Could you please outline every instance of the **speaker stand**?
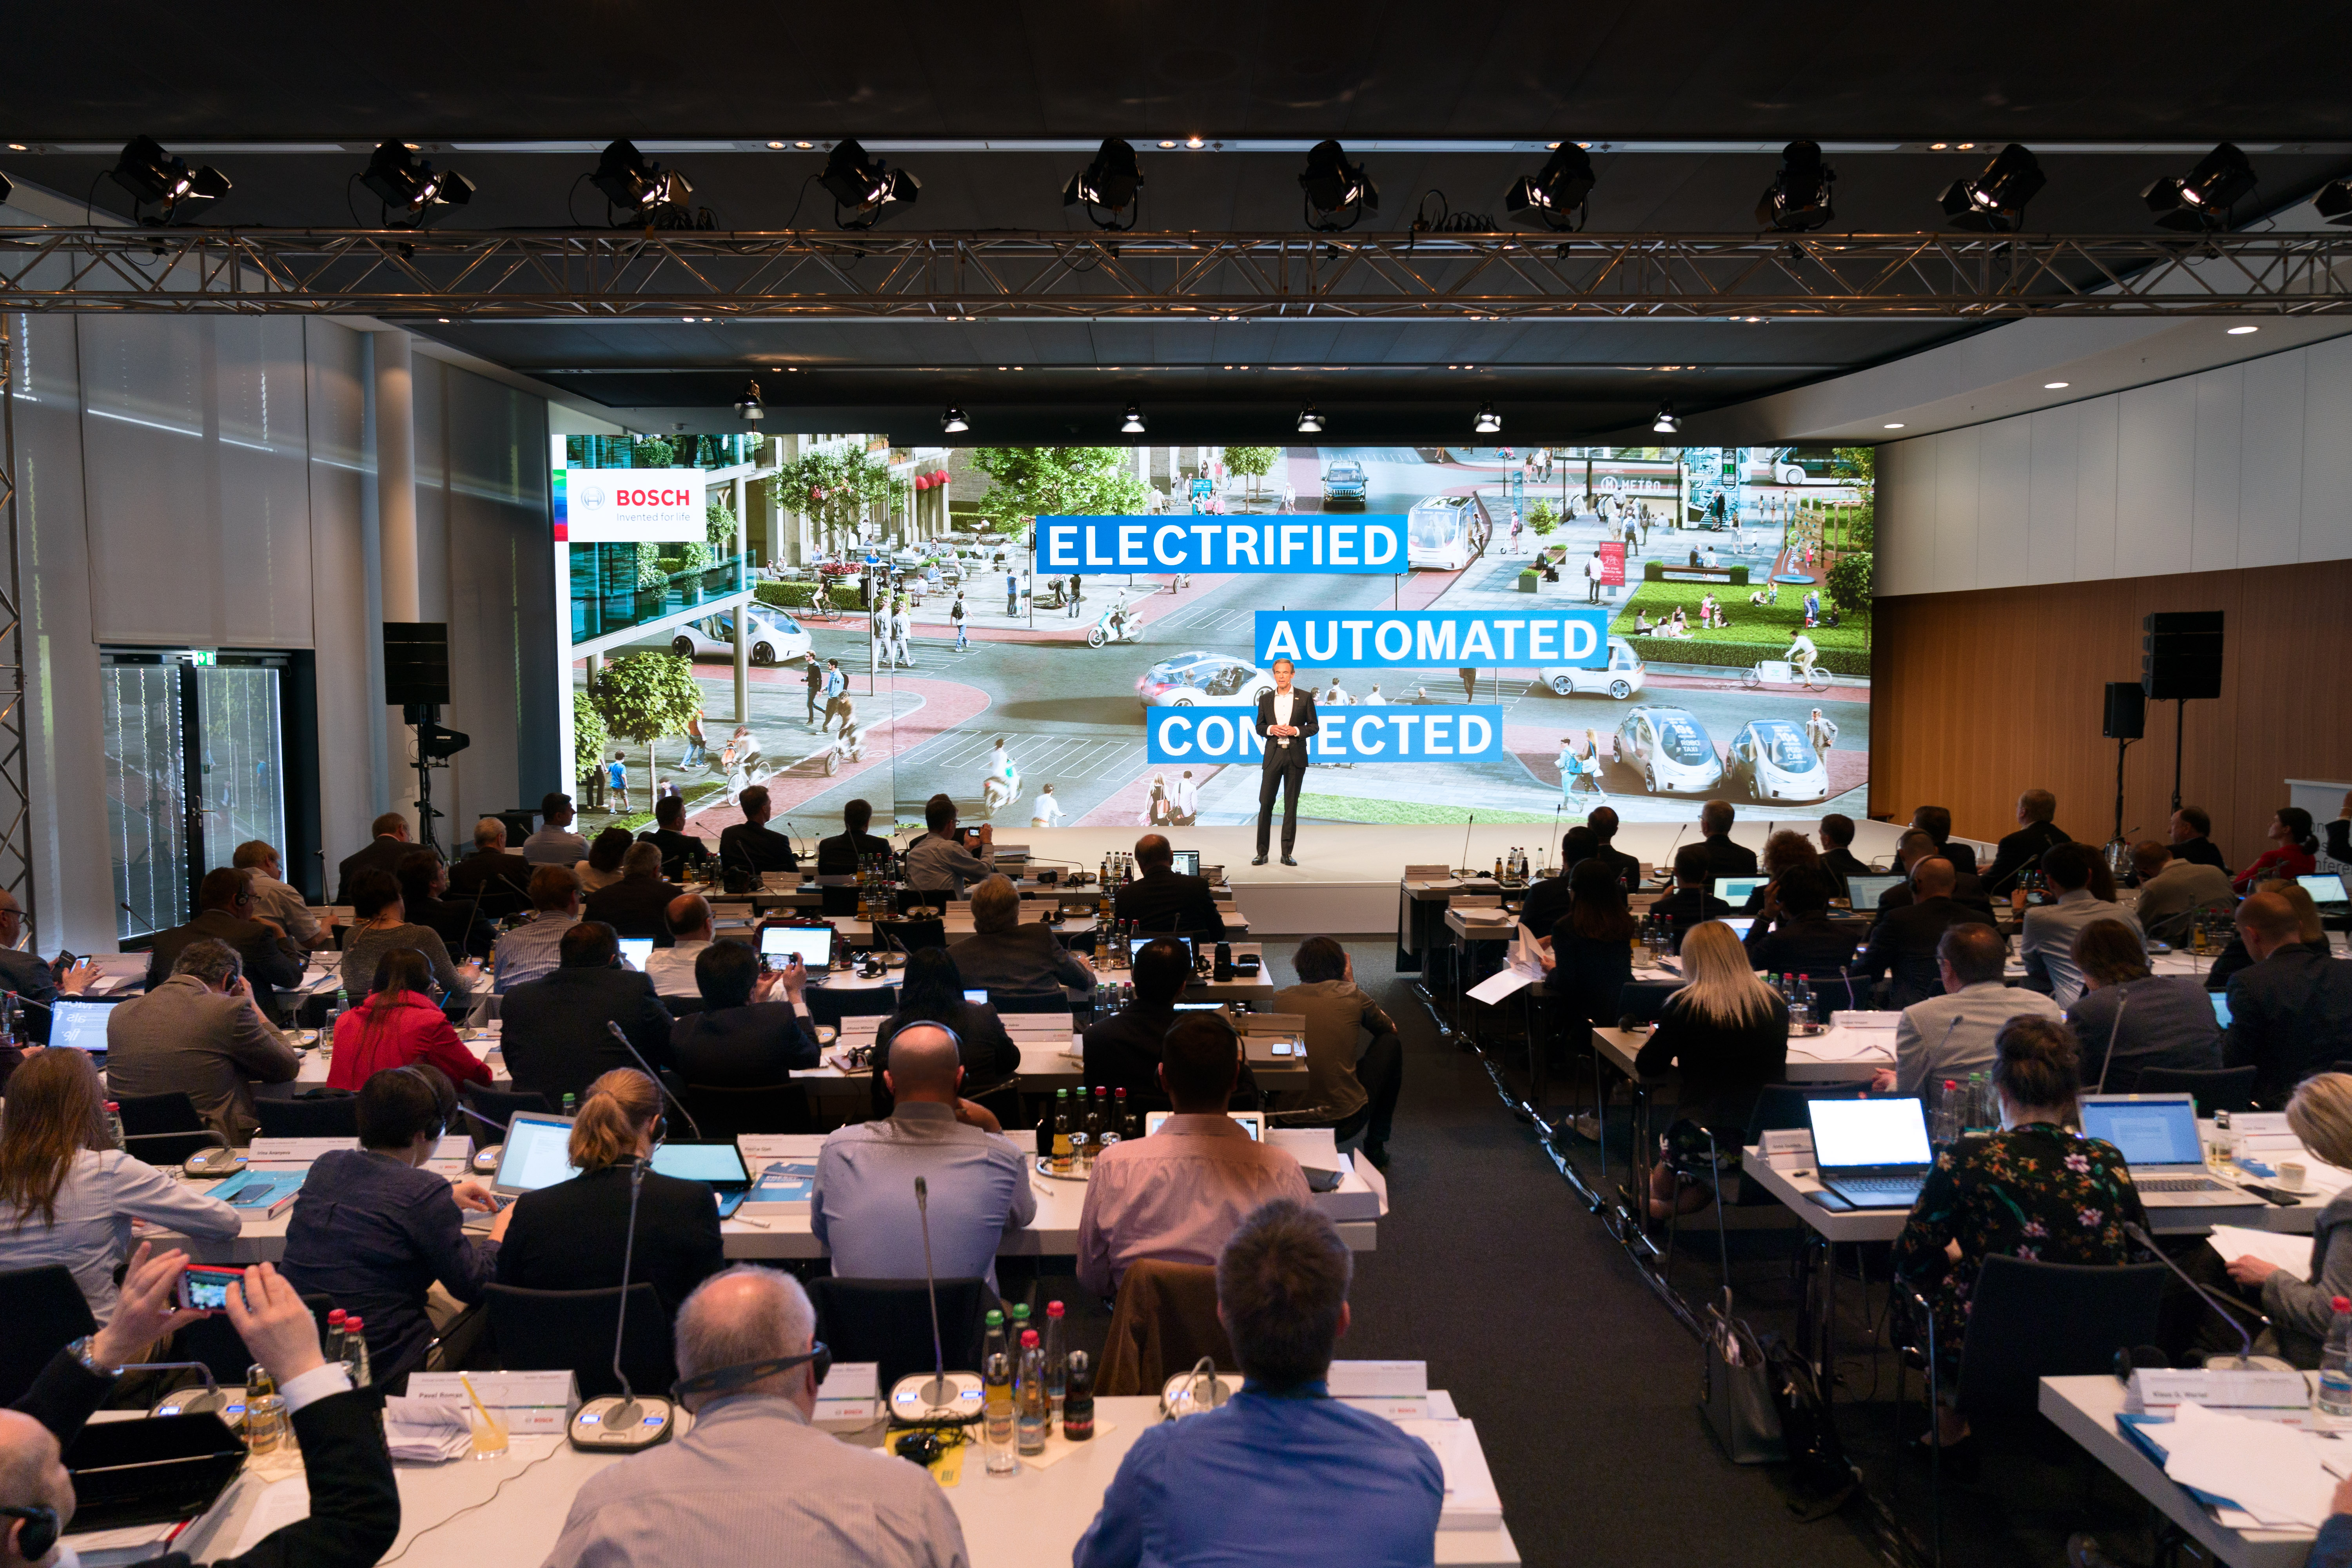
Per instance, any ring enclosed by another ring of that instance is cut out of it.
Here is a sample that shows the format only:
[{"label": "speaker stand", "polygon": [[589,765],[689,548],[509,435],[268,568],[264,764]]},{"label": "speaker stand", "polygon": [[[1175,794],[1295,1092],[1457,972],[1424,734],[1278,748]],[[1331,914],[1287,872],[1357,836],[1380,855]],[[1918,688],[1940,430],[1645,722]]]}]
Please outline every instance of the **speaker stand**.
[{"label": "speaker stand", "polygon": [[2176,699],[2176,745],[2175,775],[2171,796],[2171,809],[2176,812],[2181,807],[2181,787],[2183,746],[2185,732],[2185,699]]},{"label": "speaker stand", "polygon": [[2119,739],[2118,743],[2114,838],[2112,842],[2123,843],[2126,787],[2125,783],[2126,752],[2132,742],[2129,739]]}]

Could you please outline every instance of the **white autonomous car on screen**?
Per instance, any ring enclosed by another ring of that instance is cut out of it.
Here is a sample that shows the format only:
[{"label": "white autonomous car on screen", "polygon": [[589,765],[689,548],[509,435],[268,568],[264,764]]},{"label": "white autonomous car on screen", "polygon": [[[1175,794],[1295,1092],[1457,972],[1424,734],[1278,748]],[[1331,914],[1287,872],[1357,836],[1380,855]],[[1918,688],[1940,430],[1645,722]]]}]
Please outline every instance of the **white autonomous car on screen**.
[{"label": "white autonomous car on screen", "polygon": [[1612,636],[1608,639],[1609,658],[1605,667],[1597,668],[1559,666],[1543,667],[1539,673],[1541,682],[1557,695],[1564,697],[1580,693],[1601,694],[1623,701],[1643,687],[1644,664],[1626,638]]},{"label": "white autonomous car on screen", "polygon": [[1704,727],[1686,710],[1645,705],[1633,709],[1622,721],[1618,732],[1618,761],[1640,769],[1645,792],[1698,794],[1712,790],[1724,776],[1723,766]]},{"label": "white autonomous car on screen", "polygon": [[[812,650],[812,638],[792,616],[771,610],[751,614],[747,626],[750,662],[765,666],[802,658]],[[689,660],[705,657],[733,658],[734,611],[707,616],[672,628],[671,651]]]},{"label": "white autonomous car on screen", "polygon": [[1827,767],[1808,739],[1801,725],[1780,718],[1755,721],[1745,725],[1729,748],[1727,777],[1744,787],[1758,801],[1813,801],[1826,799],[1830,793]]},{"label": "white autonomous car on screen", "polygon": [[1137,682],[1138,694],[1144,707],[1255,706],[1260,692],[1275,689],[1274,677],[1246,661],[1200,650],[1176,655],[1152,665]]}]

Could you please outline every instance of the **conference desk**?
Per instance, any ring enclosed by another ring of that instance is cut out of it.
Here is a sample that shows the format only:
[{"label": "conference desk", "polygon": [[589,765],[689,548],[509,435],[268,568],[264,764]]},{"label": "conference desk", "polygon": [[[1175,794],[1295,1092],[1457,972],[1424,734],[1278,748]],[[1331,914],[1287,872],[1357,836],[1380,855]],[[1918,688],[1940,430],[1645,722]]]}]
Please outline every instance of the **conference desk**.
[{"label": "conference desk", "polygon": [[[596,1471],[627,1458],[575,1450],[560,1436],[520,1435],[502,1458],[394,1465],[402,1508],[399,1537],[385,1560],[411,1568],[478,1568],[483,1563],[537,1563],[552,1550],[580,1485]],[[1000,1476],[986,1474],[976,1442],[964,1450],[958,1485],[947,1489],[972,1568],[1026,1568],[1070,1560],[1119,1464],[1140,1433],[1160,1419],[1156,1396],[1108,1396],[1097,1399],[1097,1436],[1050,1467]],[[173,1544],[203,1562],[239,1546],[265,1489],[264,1475],[250,1472],[206,1515]],[[1521,1561],[1507,1521],[1437,1531],[1434,1561],[1441,1565],[1506,1568]],[[1484,1472],[1475,1430],[1465,1420],[1461,1447]],[[878,1447],[882,1434],[877,1427],[839,1439]],[[1433,1420],[1400,1423],[1412,1431],[1454,1425]],[[1216,1508],[1215,1498],[1192,1499],[1196,1507]],[[681,1432],[691,1431],[691,1417],[681,1415]],[[789,1488],[793,1479],[780,1475],[774,1484]]]}]

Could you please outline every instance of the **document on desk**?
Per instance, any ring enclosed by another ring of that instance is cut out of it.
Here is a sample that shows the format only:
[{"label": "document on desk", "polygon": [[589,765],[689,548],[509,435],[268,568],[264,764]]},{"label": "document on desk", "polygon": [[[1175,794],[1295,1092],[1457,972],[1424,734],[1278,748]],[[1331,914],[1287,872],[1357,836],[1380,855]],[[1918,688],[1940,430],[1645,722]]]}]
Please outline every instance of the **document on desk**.
[{"label": "document on desk", "polygon": [[2309,1235],[2292,1235],[2230,1226],[2214,1226],[2207,1239],[2214,1250],[2225,1261],[2249,1256],[2258,1258],[2289,1272],[2293,1279],[2308,1279],[2313,1263],[2313,1237]]},{"label": "document on desk", "polygon": [[2269,1528],[2316,1528],[2329,1517],[2336,1476],[2323,1460],[2346,1452],[2338,1440],[2273,1423],[2211,1411],[2194,1405],[2179,1406],[2174,1420],[2153,1436],[2164,1447],[2166,1475],[2184,1486],[2231,1503]]},{"label": "document on desk", "polygon": [[259,1494],[228,1556],[241,1556],[252,1551],[264,1538],[279,1529],[307,1519],[310,1510],[305,1476],[298,1474],[268,1484]]},{"label": "document on desk", "polygon": [[1397,1422],[1399,1428],[1428,1443],[1442,1466],[1444,1489],[1438,1529],[1442,1531],[1496,1529],[1503,1521],[1499,1496],[1472,1422],[1464,1418],[1450,1421],[1410,1420]]},{"label": "document on desk", "polygon": [[761,1171],[746,1200],[748,1205],[808,1205],[812,1202],[817,1169],[814,1162],[772,1162]]},{"label": "document on desk", "polygon": [[1513,941],[1504,968],[1467,992],[1467,996],[1489,1006],[1499,1002],[1544,977],[1547,973],[1537,943],[1525,926],[1515,926]]},{"label": "document on desk", "polygon": [[1827,1062],[1894,1061],[1892,1036],[1885,1031],[1857,1030],[1834,1027],[1818,1037],[1792,1038],[1788,1053],[1794,1059]]}]

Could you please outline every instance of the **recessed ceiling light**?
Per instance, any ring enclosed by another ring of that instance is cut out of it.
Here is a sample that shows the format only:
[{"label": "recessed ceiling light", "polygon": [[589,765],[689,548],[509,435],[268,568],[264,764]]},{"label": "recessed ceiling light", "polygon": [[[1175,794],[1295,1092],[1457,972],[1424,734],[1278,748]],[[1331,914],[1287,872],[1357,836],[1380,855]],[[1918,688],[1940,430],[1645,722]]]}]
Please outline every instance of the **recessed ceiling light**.
[{"label": "recessed ceiling light", "polygon": [[1899,422],[1886,423],[1883,427],[1888,429],[1900,429],[1906,427],[1904,424]]},{"label": "recessed ceiling light", "polygon": [[15,152],[25,152],[28,150],[26,144],[15,142],[10,142],[6,144],[9,150]]},{"label": "recessed ceiling light", "polygon": [[2043,384],[2044,390],[2058,390],[2067,388],[2071,384],[2065,381],[2055,381]]},{"label": "recessed ceiling light", "polygon": [[1197,135],[1187,138],[1185,144],[1189,149],[1199,150],[1205,145],[1203,139]]},{"label": "recessed ceiling light", "polygon": [[2251,325],[2239,325],[2227,329],[2229,335],[2247,335],[2257,331],[2260,328]]},{"label": "recessed ceiling light", "polygon": [[813,142],[806,141],[795,141],[793,144],[794,148],[800,150],[812,150],[814,146]]},{"label": "recessed ceiling light", "polygon": [[1958,144],[1958,150],[1965,151],[1969,151],[1973,150],[1976,145],[1973,142],[1965,142]]},{"label": "recessed ceiling light", "polygon": [[1552,151],[1557,151],[1561,147],[1562,143],[1559,142],[1547,142],[1547,149]]},{"label": "recessed ceiling light", "polygon": [[441,317],[436,319],[442,324],[450,324],[452,318]]},{"label": "recessed ceiling light", "polygon": [[766,144],[770,150],[782,150],[786,145],[785,142],[771,140]]},{"label": "recessed ceiling light", "polygon": [[1162,140],[1158,143],[1159,147],[1164,150],[1173,150],[1178,144],[1174,140]]},{"label": "recessed ceiling light", "polygon": [[1948,143],[1942,142],[1937,142],[1930,144],[1932,150],[1936,150],[1939,151],[1948,149]]}]

